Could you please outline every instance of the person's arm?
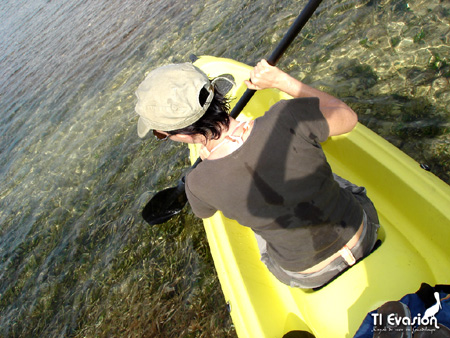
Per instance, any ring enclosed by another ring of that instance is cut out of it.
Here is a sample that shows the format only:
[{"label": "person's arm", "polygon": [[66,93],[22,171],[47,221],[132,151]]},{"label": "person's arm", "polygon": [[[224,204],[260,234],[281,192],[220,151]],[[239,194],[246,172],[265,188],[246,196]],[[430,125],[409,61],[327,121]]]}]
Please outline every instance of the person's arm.
[{"label": "person's arm", "polygon": [[321,111],[328,123],[330,131],[330,136],[338,135],[349,132],[355,127],[358,120],[357,115],[353,110],[342,101],[333,96],[305,84],[279,69],[268,64],[266,60],[262,60],[253,69],[250,74],[250,81],[246,81],[246,84],[249,89],[259,90],[269,88],[276,88],[296,98],[303,97],[319,97],[319,107]]}]

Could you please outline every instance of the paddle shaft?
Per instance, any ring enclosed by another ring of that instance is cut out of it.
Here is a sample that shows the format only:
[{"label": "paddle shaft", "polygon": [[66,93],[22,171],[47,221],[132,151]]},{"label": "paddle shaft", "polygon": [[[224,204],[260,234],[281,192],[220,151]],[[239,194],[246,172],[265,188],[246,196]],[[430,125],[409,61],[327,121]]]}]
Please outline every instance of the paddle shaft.
[{"label": "paddle shaft", "polygon": [[[267,61],[270,65],[275,66],[278,62],[281,57],[294,40],[320,4],[323,0],[310,0],[290,28],[276,48],[268,58]],[[236,105],[234,107],[230,114],[231,117],[236,118],[240,113],[252,97],[257,90],[247,89]]]}]

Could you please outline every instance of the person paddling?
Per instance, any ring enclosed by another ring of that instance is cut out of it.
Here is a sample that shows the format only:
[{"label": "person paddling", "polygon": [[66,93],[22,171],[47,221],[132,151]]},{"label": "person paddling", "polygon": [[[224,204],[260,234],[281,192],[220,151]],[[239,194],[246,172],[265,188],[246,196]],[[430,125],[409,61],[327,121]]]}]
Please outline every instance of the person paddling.
[{"label": "person paddling", "polygon": [[240,122],[229,116],[229,101],[219,90],[215,79],[211,80],[199,69],[189,63],[166,65],[153,70],[137,88],[138,136],[145,137],[151,129],[157,138],[180,142],[200,144],[203,162],[186,175],[186,193],[194,214],[201,218],[208,218],[219,210],[226,216],[253,230],[257,239],[262,261],[280,281],[293,287],[316,288],[324,285],[371,252],[376,242],[379,225],[377,213],[364,188],[357,186],[333,173],[319,144],[329,137],[351,132],[357,122],[357,114],[342,101],[324,92],[309,86],[262,60],[250,73],[250,81],[246,81],[247,88],[258,90],[276,88],[295,98],[276,103],[263,116],[252,121]]}]

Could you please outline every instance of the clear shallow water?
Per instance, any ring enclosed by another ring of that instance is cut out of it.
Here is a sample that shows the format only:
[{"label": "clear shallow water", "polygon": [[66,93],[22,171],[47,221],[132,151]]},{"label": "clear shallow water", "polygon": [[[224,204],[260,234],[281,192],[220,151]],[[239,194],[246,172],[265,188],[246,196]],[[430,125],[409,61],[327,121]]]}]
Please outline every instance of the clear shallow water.
[{"label": "clear shallow water", "polygon": [[[234,334],[212,265],[200,222],[188,210],[163,226],[148,228],[140,218],[140,210],[153,193],[176,182],[188,164],[184,146],[137,139],[134,90],[149,70],[163,63],[186,61],[191,53],[229,57],[251,64],[268,55],[303,7],[304,1],[159,1],[139,2],[126,0],[86,2],[80,0],[46,1],[4,0],[0,5],[0,184],[0,336],[162,336],[226,336]],[[438,1],[333,1],[326,0],[279,65],[304,81],[341,97],[357,111],[361,121],[422,163],[427,163],[445,182],[450,182],[449,151],[450,3]]]}]

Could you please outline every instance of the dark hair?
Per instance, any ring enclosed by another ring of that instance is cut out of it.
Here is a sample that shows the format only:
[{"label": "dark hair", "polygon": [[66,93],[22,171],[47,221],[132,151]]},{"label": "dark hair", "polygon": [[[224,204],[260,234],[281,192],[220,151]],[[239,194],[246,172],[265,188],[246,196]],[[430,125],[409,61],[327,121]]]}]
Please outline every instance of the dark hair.
[{"label": "dark hair", "polygon": [[[180,134],[191,135],[200,134],[207,138],[216,139],[220,138],[222,131],[223,130],[227,131],[230,123],[229,111],[230,113],[229,99],[220,93],[216,86],[214,86],[214,96],[210,105],[204,115],[190,126],[176,130],[166,132],[170,135]],[[209,94],[205,88],[202,88],[199,95],[199,103],[203,106]]]}]

